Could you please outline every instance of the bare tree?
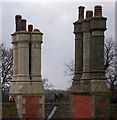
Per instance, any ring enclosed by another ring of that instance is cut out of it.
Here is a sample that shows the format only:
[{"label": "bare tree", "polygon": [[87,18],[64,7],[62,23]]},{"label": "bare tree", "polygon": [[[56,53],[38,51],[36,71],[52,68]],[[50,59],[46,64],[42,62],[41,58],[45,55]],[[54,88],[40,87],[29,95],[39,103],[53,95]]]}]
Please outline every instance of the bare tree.
[{"label": "bare tree", "polygon": [[[12,48],[9,48],[9,49],[4,45],[6,44],[1,44],[0,46],[0,50],[1,62],[2,62],[0,74],[2,88],[3,92],[8,91],[9,91],[10,86],[12,78],[13,72],[13,68],[12,70],[13,64],[13,53]],[[48,89],[53,87],[53,85],[48,83],[48,79],[47,78],[43,78],[42,81],[44,85],[45,89]]]},{"label": "bare tree", "polygon": [[117,64],[116,60],[117,56],[116,52],[117,46],[115,46],[115,42],[111,39],[107,41],[105,41],[104,48],[104,65],[107,81],[106,79],[107,84],[110,88],[110,89],[112,92],[112,97],[115,97],[115,92],[117,91],[115,91],[117,88],[117,77],[116,64]]},{"label": "bare tree", "polygon": [[115,62],[116,54],[115,50],[116,51],[115,43],[112,39],[112,37],[110,40],[106,40],[104,44],[104,64],[105,72],[108,68],[112,67],[110,68],[115,68],[116,60]]},{"label": "bare tree", "polygon": [[43,84],[45,89],[48,89],[53,88],[53,85],[48,83],[49,79],[48,81],[48,77],[47,79],[46,77],[42,79]]},{"label": "bare tree", "polygon": [[106,71],[106,76],[107,80],[106,81],[108,85],[109,86],[111,91],[112,91],[112,96],[115,96],[115,92],[117,91],[115,91],[117,87],[117,74],[115,70],[116,69],[108,69],[108,71]]},{"label": "bare tree", "polygon": [[70,60],[72,61],[67,64],[67,63],[64,64],[66,68],[65,71],[65,75],[68,76],[72,76],[73,77],[75,69],[75,65],[74,67],[75,64],[73,60]]},{"label": "bare tree", "polygon": [[4,93],[6,90],[9,90],[10,85],[12,78],[12,74],[13,74],[12,70],[13,62],[13,53],[11,48],[7,49],[5,45],[6,44],[1,44],[0,47],[0,53],[2,65],[1,68],[1,72],[0,74],[1,76],[0,75],[1,79],[2,89]]},{"label": "bare tree", "polygon": [[[116,49],[115,42],[111,39],[107,40],[106,40],[104,44],[104,67],[106,75],[107,80],[106,81],[108,85],[109,86],[111,91],[112,91],[113,94],[114,92],[117,87],[117,72],[115,67],[117,63],[116,62],[116,56],[117,58]],[[74,64],[75,66],[74,61],[71,62],[67,64],[68,63],[63,64],[65,65],[65,74],[66,76],[70,76],[71,80],[70,82],[71,82],[74,74],[75,69],[74,66]]]}]

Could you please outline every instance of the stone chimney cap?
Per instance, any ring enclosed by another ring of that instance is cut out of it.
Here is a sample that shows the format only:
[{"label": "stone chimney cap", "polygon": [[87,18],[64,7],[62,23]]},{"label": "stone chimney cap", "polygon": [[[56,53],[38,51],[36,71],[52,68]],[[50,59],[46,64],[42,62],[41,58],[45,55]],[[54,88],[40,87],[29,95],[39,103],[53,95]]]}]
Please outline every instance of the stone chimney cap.
[{"label": "stone chimney cap", "polygon": [[28,21],[26,19],[22,19],[21,21],[26,21],[24,22]]},{"label": "stone chimney cap", "polygon": [[21,18],[23,16],[19,15],[14,16],[16,17],[20,17]]},{"label": "stone chimney cap", "polygon": [[94,7],[101,7],[102,9],[102,6],[101,5],[97,5]]},{"label": "stone chimney cap", "polygon": [[38,29],[34,29],[34,31],[41,31]]},{"label": "stone chimney cap", "polygon": [[39,34],[43,35],[42,31],[41,33],[39,29],[35,29],[31,32],[34,34]]},{"label": "stone chimney cap", "polygon": [[77,8],[86,8],[84,6],[80,6]]},{"label": "stone chimney cap", "polygon": [[88,10],[85,12],[94,12],[92,10]]}]

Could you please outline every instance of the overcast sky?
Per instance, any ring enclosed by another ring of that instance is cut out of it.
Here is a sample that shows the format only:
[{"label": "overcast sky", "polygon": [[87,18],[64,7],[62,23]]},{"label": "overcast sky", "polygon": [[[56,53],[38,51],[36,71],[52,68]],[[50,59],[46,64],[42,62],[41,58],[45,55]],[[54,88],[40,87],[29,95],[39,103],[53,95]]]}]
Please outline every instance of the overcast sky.
[{"label": "overcast sky", "polygon": [[40,31],[44,33],[43,39],[42,50],[42,76],[48,78],[49,82],[53,84],[54,88],[65,89],[69,87],[69,83],[68,80],[69,78],[64,75],[65,68],[64,63],[68,63],[72,60],[74,60],[74,40],[73,27],[74,29],[73,22],[75,22],[78,18],[78,6],[82,5],[85,6],[85,13],[87,9],[88,10],[94,10],[94,6],[97,5],[102,5],[103,9],[103,16],[108,18],[107,19],[107,30],[105,33],[105,37],[110,38],[111,36],[114,40],[115,38],[115,3],[108,2],[100,3],[93,3],[89,2],[85,3],[73,2],[34,2],[30,3],[26,2],[21,2],[17,3],[13,2],[7,3],[9,2],[4,2],[6,3],[2,3],[2,41],[7,44],[8,47],[12,47],[11,40],[11,35],[15,30],[15,20],[14,22],[15,15],[20,14],[23,18],[27,19],[27,24],[33,24],[35,29],[36,28],[40,29]]}]

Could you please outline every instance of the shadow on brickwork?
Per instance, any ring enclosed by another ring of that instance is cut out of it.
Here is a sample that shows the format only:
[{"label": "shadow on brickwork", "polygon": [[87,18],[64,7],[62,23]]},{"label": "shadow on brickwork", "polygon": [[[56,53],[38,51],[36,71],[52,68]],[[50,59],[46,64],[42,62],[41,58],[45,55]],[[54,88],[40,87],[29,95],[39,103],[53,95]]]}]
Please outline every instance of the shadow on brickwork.
[{"label": "shadow on brickwork", "polygon": [[51,112],[55,105],[56,107],[57,105],[57,109],[55,113],[52,118],[54,119],[57,118],[55,119],[59,118],[57,119],[62,118],[60,119],[65,118],[63,119],[68,118],[70,118],[70,108],[69,110],[70,105],[70,101],[69,97],[70,97],[67,91],[57,90],[48,91],[50,90],[46,91],[46,97],[45,95],[46,100],[45,107],[45,113],[46,113],[45,117],[47,118]]},{"label": "shadow on brickwork", "polygon": [[14,120],[18,119],[18,113],[16,107],[15,101],[9,101],[9,95],[7,93],[3,93],[2,96],[2,116],[3,120],[8,119],[6,118],[11,119],[16,119]]},{"label": "shadow on brickwork", "polygon": [[111,106],[110,107],[111,111],[110,109],[110,115],[113,120],[117,120],[117,89],[114,90],[116,91],[112,94],[111,95],[110,99],[111,105],[110,103]]}]

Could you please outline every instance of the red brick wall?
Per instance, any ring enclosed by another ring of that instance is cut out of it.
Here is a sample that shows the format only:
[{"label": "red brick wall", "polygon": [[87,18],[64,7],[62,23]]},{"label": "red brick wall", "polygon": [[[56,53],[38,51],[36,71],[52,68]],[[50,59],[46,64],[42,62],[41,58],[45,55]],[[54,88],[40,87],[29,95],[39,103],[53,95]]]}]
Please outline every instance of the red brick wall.
[{"label": "red brick wall", "polygon": [[[99,101],[98,103],[98,107],[101,108],[105,107],[107,105],[106,101]],[[100,112],[98,115],[98,118],[105,118],[106,117],[105,112],[107,111],[102,111],[104,112]]]},{"label": "red brick wall", "polygon": [[106,101],[99,101],[98,106],[99,107],[105,107],[106,105]]},{"label": "red brick wall", "polygon": [[25,109],[25,114],[22,115],[22,118],[42,118],[42,116],[40,112],[39,114],[39,109],[42,108],[42,104],[39,103],[39,99],[43,98],[41,97],[43,96],[23,96],[23,99],[25,99],[25,104],[23,104],[23,108]]},{"label": "red brick wall", "polygon": [[18,101],[16,97],[14,97],[14,99],[17,106],[18,102]]},{"label": "red brick wall", "polygon": [[91,101],[92,103],[93,96],[89,95],[72,95],[72,99],[73,103],[72,112],[74,113],[74,117],[72,118],[91,118],[91,113],[92,115],[93,110],[91,106]]},{"label": "red brick wall", "polygon": [[98,116],[98,118],[105,118],[105,113],[99,113]]}]

